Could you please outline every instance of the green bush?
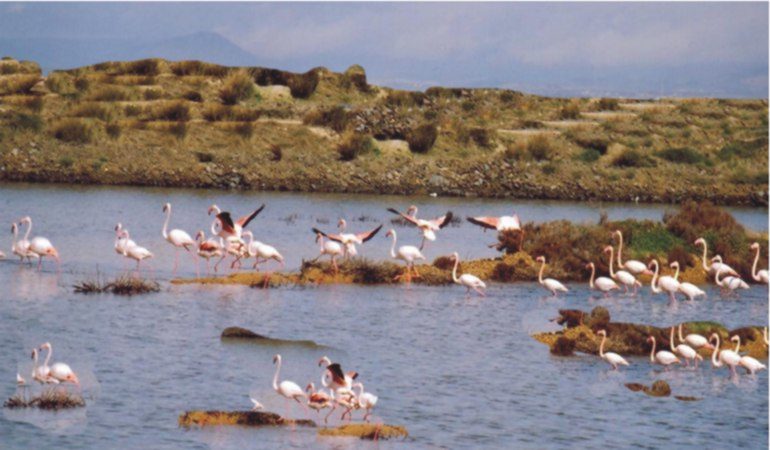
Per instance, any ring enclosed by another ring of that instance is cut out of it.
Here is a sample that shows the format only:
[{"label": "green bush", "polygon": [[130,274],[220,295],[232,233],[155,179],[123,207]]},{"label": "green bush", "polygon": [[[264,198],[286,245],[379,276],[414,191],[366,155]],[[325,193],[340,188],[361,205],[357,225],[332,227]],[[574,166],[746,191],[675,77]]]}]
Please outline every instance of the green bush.
[{"label": "green bush", "polygon": [[159,89],[148,89],[143,92],[143,96],[145,100],[150,101],[158,100],[159,99],[163,97],[163,92]]},{"label": "green bush", "polygon": [[90,83],[88,79],[84,77],[79,77],[74,80],[74,86],[77,91],[82,93],[88,90],[90,86]]},{"label": "green bush", "polygon": [[695,164],[703,162],[705,158],[702,154],[688,147],[684,147],[680,148],[667,148],[656,153],[656,156],[662,159],[672,162],[682,164]]},{"label": "green bush", "polygon": [[255,89],[254,83],[250,75],[246,71],[240,70],[227,76],[222,87],[219,92],[219,97],[223,104],[228,105],[235,105],[241,101],[249,99],[254,95]]},{"label": "green bush", "polygon": [[481,147],[487,148],[491,147],[494,141],[494,131],[487,128],[481,127],[470,128],[469,133],[471,140],[477,145]]},{"label": "green bush", "polygon": [[123,63],[123,66],[119,73],[124,74],[130,74],[148,76],[157,76],[160,72],[159,61],[155,59],[145,59],[141,60],[133,61]]},{"label": "green bush", "polygon": [[340,160],[345,161],[351,161],[360,155],[373,150],[374,144],[371,137],[368,135],[351,132],[348,132],[343,136],[341,141],[337,148]]},{"label": "green bush", "polygon": [[0,77],[0,95],[19,94],[29,94],[31,90],[41,79],[39,75],[31,74],[27,74],[23,75],[12,75]]},{"label": "green bush", "polygon": [[203,98],[200,92],[194,90],[190,90],[182,94],[182,98],[192,102],[201,103],[203,102]]},{"label": "green bush", "polygon": [[615,157],[612,162],[612,166],[624,168],[631,168],[654,167],[656,163],[650,157],[634,149],[626,149]]},{"label": "green bush", "polygon": [[[124,101],[128,101],[132,99],[132,93],[127,89],[115,86],[104,86],[88,94],[88,100],[97,101],[106,101],[111,102]],[[77,86],[77,79],[76,84]]]},{"label": "green bush", "polygon": [[54,124],[51,131],[53,136],[57,139],[65,142],[76,143],[87,143],[92,141],[94,137],[93,128],[86,122],[76,119],[62,119]]},{"label": "green bush", "polygon": [[111,138],[116,139],[120,137],[122,131],[120,125],[116,122],[113,122],[106,124],[105,129],[106,134]]},{"label": "green bush", "polygon": [[349,67],[344,73],[345,79],[351,84],[356,87],[359,91],[364,92],[368,92],[369,88],[365,71],[363,67],[357,64]]},{"label": "green bush", "polygon": [[203,118],[209,122],[226,121],[251,122],[257,120],[261,115],[261,111],[257,110],[244,108],[236,106],[229,106],[216,104],[212,104],[205,107],[202,112]]},{"label": "green bush", "polygon": [[417,153],[425,153],[433,147],[438,135],[438,128],[433,124],[423,124],[416,127],[409,132],[406,139],[411,151]]},{"label": "green bush", "polygon": [[542,166],[542,170],[543,174],[550,175],[556,173],[558,169],[558,166],[553,162],[548,162]]},{"label": "green bush", "polygon": [[763,137],[748,141],[735,141],[726,145],[719,150],[718,155],[719,159],[729,159],[736,158],[749,159],[761,154],[762,154],[763,150],[766,154],[768,146],[768,137]]},{"label": "green bush", "polygon": [[175,75],[180,76],[196,75],[201,76],[207,76],[219,78],[226,76],[229,73],[230,69],[224,66],[193,60],[188,61],[182,61],[170,63],[170,69]]},{"label": "green bush", "polygon": [[608,137],[590,133],[578,133],[572,134],[571,139],[574,143],[583,148],[596,150],[601,155],[606,154],[610,144]]},{"label": "green bush", "polygon": [[597,161],[602,155],[600,152],[593,148],[584,148],[579,154],[577,158],[579,160],[586,163],[591,163]]},{"label": "green bush", "polygon": [[74,79],[71,75],[60,72],[51,72],[47,77],[45,83],[46,87],[52,92],[64,95],[72,94],[75,92]]}]

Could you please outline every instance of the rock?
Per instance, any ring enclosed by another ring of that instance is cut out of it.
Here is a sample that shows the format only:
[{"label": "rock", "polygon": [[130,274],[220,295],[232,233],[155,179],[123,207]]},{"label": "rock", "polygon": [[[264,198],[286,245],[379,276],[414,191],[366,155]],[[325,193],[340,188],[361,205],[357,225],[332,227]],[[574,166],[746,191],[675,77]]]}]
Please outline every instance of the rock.
[{"label": "rock", "polygon": [[560,336],[553,344],[550,349],[550,353],[554,355],[561,356],[572,356],[574,353],[575,345],[575,341],[566,337]]},{"label": "rock", "polygon": [[404,426],[395,426],[383,424],[357,423],[344,425],[334,428],[322,428],[318,430],[318,436],[340,437],[339,436],[357,437],[371,440],[378,439],[404,438],[408,437],[408,432]]},{"label": "rock", "polygon": [[227,425],[250,426],[287,426],[285,425],[316,427],[315,421],[305,419],[299,420],[285,419],[277,414],[269,412],[249,411],[205,411],[195,410],[193,411],[188,411],[179,416],[178,422],[180,426],[184,427],[199,426],[218,426]]},{"label": "rock", "polygon": [[657,397],[667,397],[671,395],[671,390],[670,386],[666,381],[662,380],[656,380],[650,388],[643,388],[646,395]]},{"label": "rock", "polygon": [[593,330],[599,331],[598,330],[606,328],[610,321],[610,315],[607,309],[603,307],[599,306],[593,309],[587,321],[587,325]]},{"label": "rock", "polygon": [[701,398],[700,398],[692,396],[674,396],[675,399],[682,401],[699,401],[703,399]]},{"label": "rock", "polygon": [[430,185],[435,187],[439,187],[443,186],[447,184],[447,180],[443,176],[437,174],[433,175],[429,178],[429,183]]},{"label": "rock", "polygon": [[626,383],[625,386],[630,390],[636,392],[643,390],[646,387],[642,384],[638,383]]},{"label": "rock", "polygon": [[250,330],[244,328],[238,327],[228,327],[222,332],[221,337],[223,339],[231,338],[234,339],[270,339],[266,336],[260,335]]},{"label": "rock", "polygon": [[271,338],[267,336],[261,335],[247,329],[239,327],[228,327],[222,332],[221,337],[222,340],[239,340],[268,345],[291,345],[323,348],[324,346],[318,344],[311,340],[288,340]]}]

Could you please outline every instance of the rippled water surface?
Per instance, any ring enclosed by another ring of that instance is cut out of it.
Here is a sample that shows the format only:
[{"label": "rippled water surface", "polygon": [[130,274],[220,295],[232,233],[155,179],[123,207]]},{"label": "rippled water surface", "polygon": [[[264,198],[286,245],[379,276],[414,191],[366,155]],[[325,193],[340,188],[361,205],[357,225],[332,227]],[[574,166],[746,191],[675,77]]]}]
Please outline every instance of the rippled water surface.
[{"label": "rippled water surface", "polygon": [[[5,227],[23,214],[34,217],[33,235],[47,235],[63,254],[61,274],[48,263],[41,274],[12,260],[0,262],[0,381],[0,393],[6,398],[15,392],[15,372],[29,372],[29,349],[47,340],[54,342],[55,359],[67,360],[82,376],[89,404],[84,410],[61,413],[4,411],[0,419],[0,447],[5,448],[305,448],[309,446],[341,448],[364,446],[358,440],[318,438],[313,430],[223,428],[189,431],[176,426],[179,413],[191,409],[249,409],[251,395],[271,410],[284,413],[285,403],[271,390],[272,356],[279,351],[285,360],[281,378],[304,384],[321,378],[316,362],[324,354],[359,372],[366,388],[379,396],[374,420],[407,426],[411,436],[407,441],[380,443],[382,447],[439,448],[562,448],[587,447],[766,448],[768,437],[768,372],[730,379],[725,369],[674,370],[664,374],[643,358],[630,358],[630,368],[611,373],[599,358],[583,355],[566,358],[552,357],[545,346],[528,337],[533,332],[558,329],[550,320],[559,308],[608,307],[614,321],[632,321],[664,326],[687,320],[716,320],[730,327],[767,324],[767,288],[754,286],[737,300],[722,300],[710,286],[708,300],[671,304],[662,296],[652,297],[646,287],[641,298],[594,299],[584,286],[575,284],[566,299],[547,299],[537,284],[492,285],[486,298],[467,297],[460,287],[388,287],[334,286],[262,290],[236,286],[170,286],[173,250],[160,236],[163,202],[173,204],[172,227],[209,230],[206,209],[213,201],[238,215],[265,202],[268,206],[251,227],[258,237],[283,251],[290,269],[317,253],[310,227],[333,228],[338,217],[347,217],[353,232],[390,222],[389,205],[404,209],[413,202],[422,205],[420,216],[434,216],[450,208],[458,214],[503,214],[515,209],[525,221],[561,219],[596,221],[602,208],[613,218],[659,218],[666,207],[461,199],[279,194],[58,186],[4,185],[0,187],[0,221]],[[119,220],[131,230],[133,238],[157,254],[151,262],[163,292],[139,297],[85,296],[72,293],[71,284],[99,272],[111,276],[121,271],[124,264],[113,249],[113,225]],[[429,259],[458,249],[462,258],[492,256],[494,236],[466,223],[442,230],[438,241],[426,250]],[[324,347],[233,344],[218,339],[223,327],[239,325],[280,339],[311,339]],[[625,382],[650,383],[656,379],[668,380],[675,394],[702,397],[703,401],[689,402],[648,397],[625,389]],[[748,228],[767,230],[767,210],[742,209],[733,212]],[[381,234],[364,246],[361,254],[372,259],[385,258],[390,242]],[[419,244],[415,230],[397,226],[399,241]],[[180,274],[188,277],[196,272],[190,258],[182,256]],[[10,235],[4,234],[2,250],[9,254]],[[304,415],[295,405],[291,414]]]}]

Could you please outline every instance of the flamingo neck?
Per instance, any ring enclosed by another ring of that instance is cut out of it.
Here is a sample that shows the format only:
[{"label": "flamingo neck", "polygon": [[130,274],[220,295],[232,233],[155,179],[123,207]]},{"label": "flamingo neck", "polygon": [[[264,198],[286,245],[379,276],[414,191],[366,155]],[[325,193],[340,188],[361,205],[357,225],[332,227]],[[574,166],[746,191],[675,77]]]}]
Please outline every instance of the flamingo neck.
[{"label": "flamingo neck", "polygon": [[281,367],[281,362],[282,364],[281,358],[277,358],[277,364],[275,373],[273,379],[273,389],[277,391],[278,389],[278,380],[279,374]]},{"label": "flamingo neck", "polygon": [[454,282],[459,284],[459,280],[457,276],[457,271],[459,264],[459,256],[455,258],[455,263],[453,268],[452,277]]},{"label": "flamingo neck", "polygon": [[737,353],[739,352],[740,346],[741,345],[740,336],[736,341],[736,346],[734,351]]},{"label": "flamingo neck", "polygon": [[364,388],[363,384],[359,382],[360,383],[357,383],[352,387],[357,388],[358,388],[358,392],[357,397],[359,398],[363,395],[364,389]]},{"label": "flamingo neck", "polygon": [[48,366],[49,363],[52,356],[52,346],[48,346],[48,352],[43,364],[44,366]]},{"label": "flamingo neck", "polygon": [[13,236],[13,240],[12,247],[15,248],[16,246],[18,234],[18,227],[14,224],[13,228],[12,226]]},{"label": "flamingo neck", "polygon": [[671,327],[670,336],[670,347],[672,351],[675,351],[674,338],[674,327]]},{"label": "flamingo neck", "polygon": [[654,362],[654,357],[656,346],[656,341],[654,337],[655,336],[651,336],[652,343],[652,347],[650,355],[650,361],[653,362]]},{"label": "flamingo neck", "polygon": [[591,274],[590,278],[589,283],[590,288],[593,289],[594,287],[595,268],[595,267],[592,263],[591,268]]},{"label": "flamingo neck", "polygon": [[713,351],[712,356],[712,364],[716,367],[721,367],[722,365],[721,361],[717,361],[717,353],[719,352],[720,346],[720,340],[718,335],[716,335],[716,344]]},{"label": "flamingo neck", "polygon": [[545,260],[543,260],[541,264],[541,267],[539,273],[538,280],[540,284],[543,284],[543,276],[545,265]]},{"label": "flamingo neck", "polygon": [[215,217],[211,225],[210,230],[213,236],[215,236],[219,234],[217,228],[217,224],[219,223],[219,219]]},{"label": "flamingo neck", "polygon": [[395,249],[397,242],[397,236],[395,231],[392,231],[391,236],[392,234],[392,244],[390,252],[392,258],[396,258],[397,256],[395,250]]},{"label": "flamingo neck", "polygon": [[715,274],[715,283],[719,286],[723,286],[722,283],[722,282],[720,279],[720,275],[722,272],[722,268],[720,264]]},{"label": "flamingo neck", "polygon": [[29,236],[31,232],[32,226],[32,222],[30,218],[27,223],[28,225],[24,236],[24,240],[28,240]]},{"label": "flamingo neck", "polygon": [[761,248],[757,247],[755,256],[752,268],[752,278],[756,281],[760,281],[760,279],[757,273],[757,266],[760,254],[760,249]]},{"label": "flamingo neck", "polygon": [[619,246],[618,250],[617,259],[618,267],[622,268],[623,266],[621,259],[621,255],[623,244],[623,237],[622,233],[618,233],[619,237]]},{"label": "flamingo neck", "polygon": [[600,344],[600,350],[599,348],[600,357],[604,358],[604,347],[606,339],[606,334],[607,333],[603,334],[602,340]]},{"label": "flamingo neck", "polygon": [[680,342],[684,342],[683,336],[682,333],[682,324],[680,323],[678,327],[678,337]]},{"label": "flamingo neck", "polygon": [[704,270],[708,271],[709,269],[706,259],[707,259],[707,244],[705,240],[703,242],[702,265],[702,266]]},{"label": "flamingo neck", "polygon": [[166,219],[165,219],[162,231],[162,236],[163,234],[164,239],[168,239],[168,235],[167,228],[170,221],[171,209],[170,205],[166,210]]},{"label": "flamingo neck", "polygon": [[680,272],[680,267],[677,263],[676,267],[675,276],[674,274],[674,279],[678,281],[678,277]]},{"label": "flamingo neck", "polygon": [[657,261],[658,260],[653,260],[655,268],[652,280],[651,281],[651,288],[654,293],[659,293],[662,291],[661,290],[658,284],[657,286],[659,271],[659,265]]},{"label": "flamingo neck", "polygon": [[609,268],[611,278],[615,278],[615,273],[613,267],[613,265],[614,251],[612,247],[610,247],[610,251]]}]

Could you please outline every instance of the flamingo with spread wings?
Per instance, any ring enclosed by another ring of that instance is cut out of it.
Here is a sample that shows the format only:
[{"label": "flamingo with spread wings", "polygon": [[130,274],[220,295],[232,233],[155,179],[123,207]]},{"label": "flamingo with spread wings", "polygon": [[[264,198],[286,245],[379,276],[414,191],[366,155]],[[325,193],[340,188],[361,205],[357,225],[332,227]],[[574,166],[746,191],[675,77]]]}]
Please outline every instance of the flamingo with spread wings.
[{"label": "flamingo with spread wings", "polygon": [[[524,232],[522,228],[521,222],[517,214],[513,214],[512,216],[507,216],[491,217],[487,216],[473,217],[466,217],[469,222],[487,229],[497,230],[499,234],[507,232],[514,232],[519,233],[518,251],[521,251],[524,237]],[[498,244],[492,244],[488,247],[493,247]]]},{"label": "flamingo with spread wings", "polygon": [[312,228],[313,232],[321,235],[333,241],[338,242],[344,246],[344,258],[347,259],[350,255],[355,256],[357,252],[356,251],[355,245],[361,245],[374,237],[381,229],[382,225],[379,226],[371,230],[355,234],[349,233],[343,233],[346,227],[346,221],[340,218],[339,225],[341,232],[339,233],[325,233],[316,228]]},{"label": "flamingo with spread wings", "polygon": [[431,220],[419,219],[417,216],[418,209],[415,205],[411,205],[405,214],[400,212],[393,208],[388,208],[387,210],[392,213],[400,216],[409,223],[419,228],[422,234],[423,239],[419,250],[423,250],[425,245],[425,241],[436,241],[436,232],[445,227],[450,223],[453,217],[453,213],[449,211],[444,215]]},{"label": "flamingo with spread wings", "polygon": [[212,235],[216,235],[226,239],[234,237],[240,239],[244,228],[265,208],[265,203],[253,212],[234,221],[229,211],[221,211],[217,204],[212,204],[208,210],[208,215],[214,213],[216,216],[211,226],[211,231]]}]

